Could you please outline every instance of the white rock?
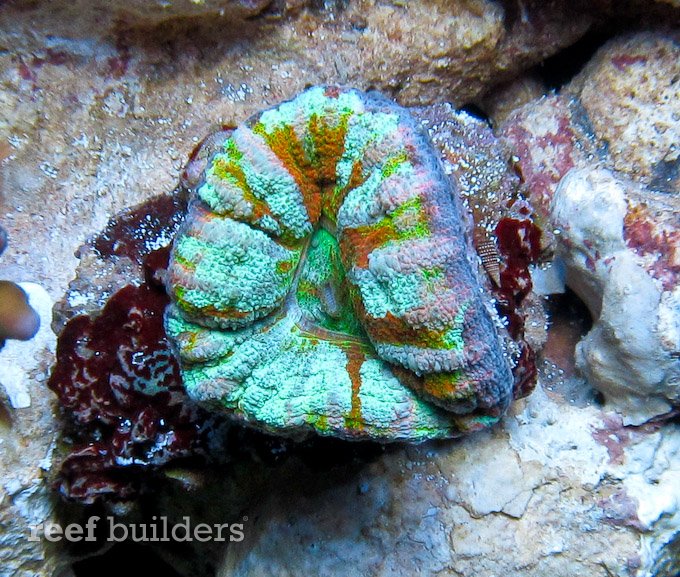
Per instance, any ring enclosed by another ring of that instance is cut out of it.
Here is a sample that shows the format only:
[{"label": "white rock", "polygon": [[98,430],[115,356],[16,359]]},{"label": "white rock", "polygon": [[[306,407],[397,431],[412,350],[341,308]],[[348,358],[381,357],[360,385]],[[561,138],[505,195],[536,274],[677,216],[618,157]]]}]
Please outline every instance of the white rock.
[{"label": "white rock", "polygon": [[676,290],[669,292],[651,275],[643,260],[626,243],[624,236],[624,220],[628,213],[629,201],[626,186],[606,170],[574,169],[563,178],[553,198],[552,213],[555,224],[561,231],[559,238],[559,253],[566,263],[568,285],[584,300],[595,320],[593,328],[577,347],[576,355],[577,365],[592,385],[604,393],[608,403],[623,415],[626,423],[639,424],[653,417],[667,412],[680,401],[680,338],[680,308]]},{"label": "white rock", "polygon": [[34,283],[25,282],[18,285],[26,292],[30,304],[40,317],[40,328],[37,334],[29,341],[22,341],[8,340],[0,353],[0,382],[4,387],[13,409],[29,408],[31,404],[30,388],[31,376],[40,363],[40,355],[42,351],[54,352],[56,345],[56,337],[50,328],[53,302],[50,296],[41,286]]},{"label": "white rock", "polygon": [[0,418],[0,528],[0,577],[28,577],[71,574],[68,569],[69,559],[65,551],[54,551],[45,540],[30,541],[31,528],[39,524],[56,521],[53,495],[45,478],[45,471],[49,469],[59,425],[52,412],[52,394],[44,384],[54,355],[56,339],[51,329],[52,299],[41,286],[29,282],[19,284],[27,294],[31,306],[39,313],[41,325],[36,337],[26,342],[8,341],[0,353],[0,382],[4,387],[13,409],[7,422]]}]

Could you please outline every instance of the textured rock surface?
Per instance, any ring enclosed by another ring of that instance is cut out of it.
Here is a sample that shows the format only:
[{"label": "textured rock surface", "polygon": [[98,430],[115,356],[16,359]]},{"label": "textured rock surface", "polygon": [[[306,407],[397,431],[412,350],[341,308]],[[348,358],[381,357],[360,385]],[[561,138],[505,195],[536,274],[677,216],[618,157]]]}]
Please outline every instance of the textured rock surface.
[{"label": "textured rock surface", "polygon": [[617,38],[601,48],[586,69],[559,93],[534,101],[519,109],[502,124],[500,131],[518,154],[520,167],[532,194],[532,200],[548,215],[550,208],[550,200],[561,178],[573,167],[594,166],[599,161],[656,191],[679,193],[680,91],[677,80],[680,69],[680,45],[677,33],[643,33]]},{"label": "textured rock surface", "polygon": [[496,125],[500,125],[504,123],[510,115],[523,105],[543,96],[546,91],[546,87],[538,75],[534,74],[527,74],[514,79],[507,83],[498,86],[483,99],[482,104],[484,109]]},{"label": "textured rock surface", "polygon": [[680,34],[650,34],[633,35],[619,39],[604,47],[571,85],[569,90],[577,92],[597,138],[606,144],[609,163],[613,169],[649,186],[653,190],[671,193],[680,193],[680,86],[678,80],[680,76]]},{"label": "textured rock surface", "polygon": [[[274,489],[260,505],[250,509],[245,541],[229,548],[220,576],[280,575],[314,573],[384,576],[411,574],[557,576],[587,575],[591,577],[647,575],[661,548],[678,531],[677,484],[680,432],[677,427],[642,430],[624,428],[616,417],[593,406],[578,406],[555,390],[548,395],[540,388],[532,396],[516,405],[502,428],[451,444],[422,446],[393,452],[358,470],[336,470],[324,475],[312,474],[298,463],[291,463],[274,482],[286,487],[285,499]],[[660,572],[655,577],[672,577],[673,572]]]},{"label": "textured rock surface", "polygon": [[599,143],[583,110],[582,104],[578,98],[566,92],[561,94],[551,94],[531,102],[520,108],[508,117],[499,129],[500,134],[517,154],[518,166],[530,192],[532,201],[546,222],[549,221],[552,197],[560,181],[569,170],[575,166],[589,166],[589,161],[603,158],[605,154],[604,146]]},{"label": "textured rock surface", "polygon": [[96,9],[119,15],[127,25],[156,24],[166,20],[174,19],[203,17],[207,16],[218,17],[225,17],[231,20],[241,20],[254,17],[269,5],[273,0],[132,0],[128,1],[118,2],[103,1],[99,2],[85,1],[82,8],[88,10]]}]

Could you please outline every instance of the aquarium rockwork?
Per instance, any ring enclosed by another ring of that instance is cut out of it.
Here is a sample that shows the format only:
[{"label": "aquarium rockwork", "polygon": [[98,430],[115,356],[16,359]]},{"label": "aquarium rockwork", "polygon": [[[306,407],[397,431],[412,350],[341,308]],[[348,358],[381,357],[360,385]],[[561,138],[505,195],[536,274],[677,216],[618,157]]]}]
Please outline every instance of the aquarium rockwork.
[{"label": "aquarium rockwork", "polygon": [[0,0],[0,577],[83,577],[163,573],[172,577],[349,576],[564,577],[676,577],[680,572],[680,3],[675,0],[408,0],[75,0]]}]

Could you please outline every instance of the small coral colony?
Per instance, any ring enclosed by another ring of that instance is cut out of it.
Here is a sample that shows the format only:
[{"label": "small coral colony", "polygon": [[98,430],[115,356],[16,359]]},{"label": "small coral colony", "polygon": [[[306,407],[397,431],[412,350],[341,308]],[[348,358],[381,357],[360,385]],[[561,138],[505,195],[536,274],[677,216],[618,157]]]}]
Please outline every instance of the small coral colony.
[{"label": "small coral colony", "polygon": [[[257,114],[235,129],[217,132],[194,153],[185,173],[182,193],[189,201],[173,204],[182,217],[171,246],[133,256],[147,267],[147,282],[116,293],[96,317],[73,317],[62,333],[50,385],[79,426],[102,429],[72,452],[64,463],[60,484],[63,494],[88,501],[105,492],[124,493],[133,488],[103,481],[111,471],[127,464],[158,467],[179,456],[205,451],[215,418],[298,440],[311,434],[384,443],[454,437],[489,426],[500,419],[512,399],[531,390],[535,376],[531,351],[522,345],[522,330],[509,321],[529,289],[516,290],[518,262],[524,276],[529,262],[537,256],[540,232],[528,219],[503,218],[484,245],[482,263],[475,249],[472,219],[422,125],[408,111],[380,95],[335,87],[312,87],[291,100]],[[515,238],[533,238],[533,247],[507,241]]]}]

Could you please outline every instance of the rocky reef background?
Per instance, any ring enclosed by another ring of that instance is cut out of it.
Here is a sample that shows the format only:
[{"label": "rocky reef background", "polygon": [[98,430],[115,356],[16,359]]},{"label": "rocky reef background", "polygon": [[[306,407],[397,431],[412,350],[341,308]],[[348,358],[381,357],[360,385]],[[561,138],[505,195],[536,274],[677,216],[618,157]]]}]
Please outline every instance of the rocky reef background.
[{"label": "rocky reef background", "polygon": [[[167,482],[137,506],[118,507],[121,518],[140,521],[162,513],[177,521],[189,514],[195,522],[244,522],[246,538],[242,543],[143,548],[150,569],[188,575],[494,575],[675,576],[680,569],[679,331],[680,53],[678,2],[432,0],[415,2],[352,0],[330,2],[298,0],[125,2],[0,1],[0,223],[8,232],[8,246],[0,259],[0,277],[19,283],[43,321],[36,337],[27,343],[9,342],[0,353],[0,381],[5,391],[0,412],[0,576],[92,575],[106,567],[142,571],[126,553],[138,546],[73,548],[27,539],[29,525],[105,511],[63,504],[51,488],[63,455],[63,417],[47,383],[56,353],[51,311],[91,255],[76,250],[121,210],[175,189],[189,154],[204,135],[222,125],[232,125],[312,84],[334,83],[382,91],[405,106],[426,107],[446,102],[486,119],[526,185],[546,235],[545,267],[534,276],[535,292],[547,295],[548,329],[537,314],[534,339],[546,344],[539,353],[539,385],[531,396],[515,403],[500,427],[459,441],[382,449],[329,444],[295,450],[233,435],[227,439],[234,456],[217,467],[199,472],[186,468],[166,472]],[[92,275],[71,308],[101,306],[111,286]],[[112,272],[130,280],[140,270]]]}]

